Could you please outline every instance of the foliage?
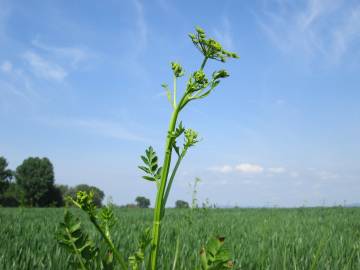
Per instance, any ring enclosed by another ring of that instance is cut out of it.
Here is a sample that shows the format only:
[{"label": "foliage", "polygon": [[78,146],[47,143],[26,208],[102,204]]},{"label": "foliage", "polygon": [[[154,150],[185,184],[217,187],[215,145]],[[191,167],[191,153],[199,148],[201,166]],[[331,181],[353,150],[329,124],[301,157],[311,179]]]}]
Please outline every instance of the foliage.
[{"label": "foliage", "polygon": [[80,266],[81,269],[88,269],[93,259],[96,258],[98,252],[93,241],[90,240],[88,235],[83,231],[80,220],[72,215],[69,211],[65,211],[64,220],[65,221],[61,222],[59,228],[57,232],[57,239],[59,244],[64,247],[70,252],[76,256],[77,260],[73,261],[72,264],[74,267]]},{"label": "foliage", "polygon": [[30,157],[24,160],[22,164],[17,167],[15,175],[17,184],[23,191],[24,195],[25,203],[30,206],[43,206],[46,200],[46,196],[54,184],[54,175],[53,166],[49,159],[46,158]]},{"label": "foliage", "polygon": [[16,207],[22,204],[23,204],[23,193],[21,189],[14,183],[9,183],[9,185],[5,192],[0,196],[0,205],[8,207]]},{"label": "foliage", "polygon": [[[16,173],[7,168],[8,164],[4,157],[0,157],[0,205],[8,207],[27,206],[38,206],[42,207],[47,206],[56,207],[60,207],[64,206],[66,197],[70,196],[75,200],[77,191],[81,190],[90,192],[91,191],[95,194],[93,199],[96,206],[101,207],[105,195],[103,191],[96,187],[83,184],[78,185],[74,187],[70,187],[66,185],[58,185],[54,184],[54,176],[53,167],[49,159],[45,158],[28,158],[17,168]],[[11,182],[13,176],[16,176],[16,182]]]},{"label": "foliage", "polygon": [[231,254],[228,249],[224,248],[224,242],[225,238],[223,237],[212,238],[207,244],[206,247],[203,247],[200,252],[201,266],[201,270],[219,270],[232,269],[235,263],[231,259]]},{"label": "foliage", "polygon": [[98,207],[100,207],[102,206],[102,202],[104,198],[105,194],[102,190],[97,187],[84,184],[80,184],[74,187],[61,186],[60,188],[63,190],[64,197],[65,199],[68,195],[69,196],[73,199],[76,199],[76,195],[78,191],[92,192],[94,196],[93,199],[94,204]]},{"label": "foliage", "polygon": [[[190,101],[205,98],[217,87],[222,79],[229,76],[228,72],[222,69],[213,72],[209,79],[204,70],[206,64],[209,59],[217,60],[224,62],[229,58],[238,58],[237,54],[223,49],[220,43],[211,38],[207,38],[203,29],[196,27],[196,33],[189,35],[194,45],[201,52],[203,59],[200,68],[189,74],[186,86],[181,98],[177,102],[177,80],[186,74],[183,68],[178,62],[172,62],[171,67],[173,74],[173,86],[172,93],[167,84],[162,85],[166,92],[167,97],[173,109],[166,138],[165,149],[163,164],[159,169],[158,162],[159,159],[151,146],[145,152],[147,156],[141,156],[142,161],[146,164],[138,167],[148,174],[142,178],[155,182],[158,188],[156,197],[152,235],[151,269],[157,269],[157,260],[159,252],[159,245],[161,229],[161,223],[165,213],[166,204],[175,176],[180,164],[190,147],[194,146],[199,141],[198,134],[195,130],[183,126],[182,122],[178,123],[178,118],[180,113]],[[177,155],[177,160],[170,174],[170,169],[173,149]],[[177,143],[177,141],[182,135],[184,139],[184,143],[181,149]]]},{"label": "foliage", "polygon": [[[219,84],[222,79],[230,76],[226,70],[218,70],[213,72],[209,79],[204,69],[208,59],[218,60],[224,62],[229,58],[239,58],[235,53],[224,50],[218,42],[211,38],[207,38],[205,32],[201,28],[197,27],[196,34],[189,34],[194,45],[199,49],[202,54],[203,58],[200,68],[191,73],[188,78],[186,86],[179,101],[177,101],[177,80],[186,74],[183,68],[178,62],[172,62],[171,67],[173,74],[173,86],[172,93],[167,84],[162,85],[166,92],[169,101],[173,109],[166,138],[163,166],[159,166],[159,159],[151,145],[140,158],[144,164],[138,167],[145,173],[143,178],[156,184],[157,189],[152,230],[148,230],[144,232],[142,239],[139,243],[139,248],[134,254],[128,257],[128,263],[125,258],[115,246],[112,240],[111,234],[102,215],[98,215],[94,198],[94,192],[91,190],[80,190],[76,192],[76,199],[70,197],[74,204],[87,213],[91,222],[105,241],[110,251],[114,256],[119,266],[124,270],[130,267],[134,270],[142,268],[144,269],[159,270],[158,261],[160,245],[161,225],[165,212],[167,200],[177,171],[181,162],[189,149],[199,142],[199,136],[197,132],[190,128],[185,128],[181,122],[178,123],[178,118],[180,113],[190,101],[204,98],[210,94]],[[221,253],[222,249],[217,250],[210,249],[206,253],[209,258],[209,268],[202,269],[223,269],[221,268],[210,268],[213,267],[218,267],[219,261],[226,259],[224,257],[212,259],[211,256],[215,251]],[[136,201],[139,207],[146,208],[150,205],[150,201],[144,197],[137,197]],[[176,265],[180,237],[177,237],[177,242],[175,255],[173,263],[173,269]],[[177,160],[170,173],[171,162],[173,150],[177,155]],[[182,146],[178,146],[178,139],[182,137],[184,141]],[[82,268],[81,258],[78,258],[78,262]],[[109,216],[113,216],[110,208]],[[145,254],[148,249],[149,254]],[[213,256],[219,256],[217,253]],[[105,226],[101,224],[105,222]],[[149,245],[151,248],[147,249]]]},{"label": "foliage", "polygon": [[143,208],[148,208],[150,205],[150,200],[145,197],[141,196],[137,196],[139,197],[136,197],[135,201],[136,201],[138,207]]},{"label": "foliage", "polygon": [[178,208],[189,208],[189,206],[188,202],[181,200],[177,200],[175,203],[175,207]]},{"label": "foliage", "polygon": [[[209,209],[207,218],[203,219],[200,211],[193,211],[194,217],[193,223],[190,227],[184,217],[190,209],[167,209],[163,225],[162,243],[158,269],[172,269],[177,237],[180,236],[179,252],[176,270],[193,270],[196,266],[200,267],[200,247],[206,244],[208,239],[215,235],[227,235],[225,245],[233,252],[234,262],[234,269],[255,270],[309,269],[316,263],[316,270],[341,269],[360,269],[360,208],[334,208],[263,209]],[[74,256],[54,241],[54,231],[59,228],[59,222],[63,222],[64,216],[64,210],[59,208],[0,208],[0,218],[1,222],[0,231],[1,238],[0,253],[0,269],[23,270],[21,269],[53,270],[75,269],[68,265]],[[114,215],[118,220],[111,229],[112,239],[123,252],[126,258],[133,255],[139,248],[138,244],[143,231],[152,224],[152,209],[140,209],[114,208]],[[82,228],[99,248],[98,261],[105,257],[107,250],[103,240],[80,209],[70,209],[73,214],[81,219]]]},{"label": "foliage", "polygon": [[12,178],[13,174],[11,170],[6,167],[8,167],[8,163],[6,159],[4,157],[0,156],[0,196],[2,195],[9,186],[10,182]]}]

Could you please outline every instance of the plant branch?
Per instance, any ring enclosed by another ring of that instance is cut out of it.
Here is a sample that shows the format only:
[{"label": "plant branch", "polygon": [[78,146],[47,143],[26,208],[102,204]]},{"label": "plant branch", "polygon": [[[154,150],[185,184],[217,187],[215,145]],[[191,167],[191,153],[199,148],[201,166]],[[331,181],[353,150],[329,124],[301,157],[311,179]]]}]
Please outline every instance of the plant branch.
[{"label": "plant branch", "polygon": [[[88,270],[88,269],[85,265],[83,261],[82,257],[78,250],[73,241],[70,241],[72,247],[75,252],[75,254],[77,258],[80,263],[81,269],[84,270]],[[72,236],[68,228],[66,228],[66,232],[70,240],[71,238],[72,240]]]},{"label": "plant branch", "polygon": [[173,108],[175,109],[177,105],[176,101],[176,97],[177,83],[177,78],[174,74],[173,85]]},{"label": "plant branch", "polygon": [[180,155],[174,167],[167,185],[165,194],[164,199],[163,205],[163,209],[165,209],[167,200],[170,192],[173,181],[179,167],[179,166],[187,151],[188,147],[185,146]]},{"label": "plant branch", "polygon": [[128,268],[126,264],[124,259],[120,253],[115,247],[111,239],[110,238],[104,231],[98,223],[95,217],[96,216],[90,215],[90,219],[96,228],[100,233],[108,245],[115,256],[115,257],[120,264],[120,265],[123,270],[127,270]]},{"label": "plant branch", "polygon": [[151,247],[152,245],[151,256],[151,270],[157,270],[157,261],[159,245],[160,236],[161,222],[163,210],[162,211],[163,205],[164,193],[165,189],[171,161],[172,147],[173,136],[172,135],[175,129],[180,107],[179,106],[174,109],[171,117],[168,130],[167,137],[165,145],[165,152],[161,175],[160,186],[157,193],[154,214],[152,237]]},{"label": "plant branch", "polygon": [[200,70],[203,70],[205,66],[208,59],[209,58],[205,56],[205,57],[201,65]]}]

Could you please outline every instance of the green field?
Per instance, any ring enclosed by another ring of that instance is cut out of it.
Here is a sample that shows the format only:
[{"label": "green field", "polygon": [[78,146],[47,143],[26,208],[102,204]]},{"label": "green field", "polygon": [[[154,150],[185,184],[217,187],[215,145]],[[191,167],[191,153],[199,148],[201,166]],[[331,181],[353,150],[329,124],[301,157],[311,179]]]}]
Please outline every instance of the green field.
[{"label": "green field", "polygon": [[[163,232],[163,242],[160,259],[162,269],[170,269],[175,250],[176,236],[180,234],[180,252],[178,269],[192,269],[198,259],[198,252],[201,245],[211,236],[220,235],[226,236],[226,244],[233,251],[237,269],[360,269],[360,208],[300,208],[298,209],[213,209],[183,210],[171,209],[167,211]],[[20,208],[16,209],[0,208],[0,269],[68,269],[69,254],[57,245],[54,235],[57,226],[63,217],[64,209],[46,208]],[[137,232],[146,226],[151,224],[152,218],[152,210],[146,209],[116,209],[118,222],[115,226],[113,234],[114,242],[119,244],[120,249],[127,255],[136,248]],[[100,240],[90,224],[85,224],[96,240]]]}]

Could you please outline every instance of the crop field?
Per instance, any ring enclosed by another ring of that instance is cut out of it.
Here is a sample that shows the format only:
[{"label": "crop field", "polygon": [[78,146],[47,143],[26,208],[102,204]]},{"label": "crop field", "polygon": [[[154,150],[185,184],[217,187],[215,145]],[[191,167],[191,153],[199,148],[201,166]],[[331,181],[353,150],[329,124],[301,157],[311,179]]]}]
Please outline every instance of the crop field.
[{"label": "crop field", "polygon": [[[174,257],[177,235],[180,235],[180,248],[177,269],[193,269],[199,259],[199,250],[206,240],[213,236],[220,235],[226,237],[226,245],[231,250],[236,261],[236,269],[360,269],[360,208],[334,208],[263,209],[171,209],[167,211],[164,221],[162,243],[162,250],[159,260],[159,269],[171,269],[171,264]],[[0,269],[69,269],[70,255],[58,245],[55,239],[55,232],[59,223],[63,218],[64,209],[48,208],[0,208],[0,235],[1,239],[0,250]],[[136,248],[138,232],[152,224],[152,209],[116,209],[117,222],[113,228],[114,243],[120,243],[119,247],[128,257]],[[97,241],[102,241],[88,222],[83,225],[89,230],[91,236]],[[80,216],[84,214],[80,211],[72,208],[71,212],[77,211]],[[86,221],[85,214],[82,220]]]}]

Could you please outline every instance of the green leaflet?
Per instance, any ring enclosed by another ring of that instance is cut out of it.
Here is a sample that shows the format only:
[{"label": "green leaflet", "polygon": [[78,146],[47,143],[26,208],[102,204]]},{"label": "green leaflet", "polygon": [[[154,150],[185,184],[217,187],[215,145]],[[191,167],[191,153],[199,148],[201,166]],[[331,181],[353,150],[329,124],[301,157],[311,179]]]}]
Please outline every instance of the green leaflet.
[{"label": "green leaflet", "polygon": [[95,246],[93,241],[89,239],[88,235],[83,231],[80,220],[76,218],[66,209],[64,217],[64,221],[60,223],[60,225],[56,235],[58,243],[63,247],[69,251],[74,257],[74,264],[77,268],[82,269],[88,269],[91,267],[93,260],[98,256],[98,250]]},{"label": "green leaflet", "polygon": [[[140,239],[138,243],[138,249],[133,255],[129,256],[129,266],[130,266],[132,270],[136,270],[145,269],[148,265],[149,267],[149,262],[145,262],[146,254],[150,245],[151,241],[151,230],[150,228],[146,228],[141,235]],[[149,255],[146,256],[149,258]]]},{"label": "green leaflet", "polygon": [[206,247],[201,249],[200,254],[201,264],[202,270],[221,270],[232,269],[234,265],[231,254],[228,249],[224,246],[224,242],[225,238],[223,237],[212,238],[207,244]]},{"label": "green leaflet", "polygon": [[138,166],[138,168],[145,172],[148,175],[143,176],[143,179],[150,181],[156,181],[160,179],[161,173],[161,167],[158,166],[158,158],[156,154],[156,153],[151,146],[145,151],[145,156],[141,156],[142,161],[144,162],[145,166]]}]

